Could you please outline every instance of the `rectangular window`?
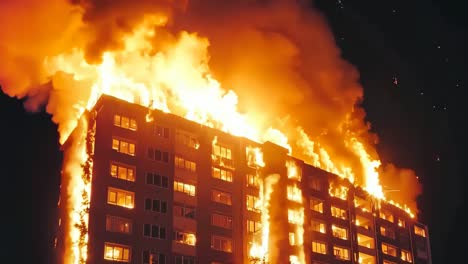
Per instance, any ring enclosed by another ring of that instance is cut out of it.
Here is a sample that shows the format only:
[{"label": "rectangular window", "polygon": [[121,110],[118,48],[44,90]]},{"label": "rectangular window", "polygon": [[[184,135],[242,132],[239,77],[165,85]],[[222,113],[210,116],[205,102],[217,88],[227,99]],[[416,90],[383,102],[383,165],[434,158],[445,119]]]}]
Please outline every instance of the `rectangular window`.
[{"label": "rectangular window", "polygon": [[213,163],[223,167],[229,168],[233,168],[232,151],[230,148],[223,146],[218,145],[213,143],[212,148],[212,159]]},{"label": "rectangular window", "polygon": [[129,208],[133,208],[134,206],[134,193],[129,191],[124,190],[110,187],[108,187],[108,193],[107,200],[108,204],[111,204]]},{"label": "rectangular window", "polygon": [[346,210],[333,206],[331,206],[331,213],[333,217],[340,218],[344,220],[347,220],[347,214]]},{"label": "rectangular window", "polygon": [[311,178],[313,179],[309,179],[309,187],[314,190],[318,191],[322,191],[321,180],[317,178]]},{"label": "rectangular window", "polygon": [[144,224],[143,229],[143,236],[153,238],[162,239],[166,239],[166,229],[167,228],[156,225],[148,224]]},{"label": "rectangular window", "polygon": [[218,236],[213,235],[211,238],[211,247],[212,249],[226,252],[232,252],[232,240],[228,238],[224,237]]},{"label": "rectangular window", "polygon": [[261,230],[261,223],[260,221],[248,220],[247,221],[247,232],[249,233],[253,233],[257,232]]},{"label": "rectangular window", "polygon": [[383,264],[397,264],[395,262],[389,261],[384,259],[383,262]]},{"label": "rectangular window", "polygon": [[321,213],[323,213],[323,200],[318,199],[314,198],[311,198],[310,201],[310,209],[312,209],[314,211]]},{"label": "rectangular window", "polygon": [[159,173],[154,173],[148,172],[146,176],[146,184],[153,185],[164,188],[168,188],[168,177],[157,174]]},{"label": "rectangular window", "polygon": [[333,246],[333,249],[334,255],[337,259],[346,260],[350,260],[350,258],[349,249],[337,246]]},{"label": "rectangular window", "polygon": [[182,145],[184,145],[190,148],[194,149],[198,149],[200,145],[198,140],[195,136],[190,134],[190,133],[178,130],[176,132],[176,142]]},{"label": "rectangular window", "polygon": [[396,257],[397,255],[397,248],[393,246],[388,244],[383,243],[381,244],[382,252],[385,254],[390,255]]},{"label": "rectangular window", "polygon": [[400,218],[398,218],[398,226],[404,228],[406,227],[406,223],[405,220],[404,220]]},{"label": "rectangular window", "polygon": [[195,219],[196,214],[195,207],[191,207],[191,206],[175,204],[173,208],[173,212],[174,216],[178,217],[182,217],[191,219]]},{"label": "rectangular window", "polygon": [[232,229],[232,217],[224,215],[214,213],[212,214],[211,215],[211,224],[214,226],[216,226],[228,229]]},{"label": "rectangular window", "polygon": [[188,171],[192,172],[196,172],[196,163],[192,161],[187,160],[178,156],[175,156],[174,160],[175,164],[175,167],[178,168]]},{"label": "rectangular window", "polygon": [[394,218],[392,213],[386,210],[382,209],[380,209],[379,216],[380,218],[388,221],[393,223],[394,222]]},{"label": "rectangular window", "polygon": [[380,234],[383,236],[393,239],[395,239],[395,232],[392,228],[388,227],[380,226]]},{"label": "rectangular window", "polygon": [[115,232],[129,234],[132,232],[132,221],[129,219],[118,217],[116,216],[106,215],[106,231],[113,232]]},{"label": "rectangular window", "polygon": [[196,257],[192,256],[175,255],[174,258],[174,264],[195,264],[196,262]]},{"label": "rectangular window", "polygon": [[188,245],[195,246],[196,242],[196,237],[195,233],[182,231],[174,231],[173,234],[174,234],[173,238],[176,242]]},{"label": "rectangular window", "polygon": [[259,188],[260,186],[260,179],[259,175],[255,174],[246,174],[246,182],[248,187],[252,187]]},{"label": "rectangular window", "polygon": [[121,163],[111,162],[110,171],[110,173],[112,177],[128,181],[134,182],[135,180],[135,167]]},{"label": "rectangular window", "polygon": [[288,222],[294,224],[302,224],[304,220],[304,215],[303,210],[298,210],[288,209]]},{"label": "rectangular window", "polygon": [[117,244],[113,243],[105,242],[104,247],[104,259],[114,261],[126,262],[130,262],[131,260],[131,247],[126,245]]},{"label": "rectangular window", "polygon": [[135,143],[122,139],[116,138],[112,138],[112,149],[113,149],[120,153],[126,154],[131,156],[135,156]]},{"label": "rectangular window", "polygon": [[343,227],[335,226],[337,225],[332,225],[332,228],[333,236],[344,240],[348,240],[348,229]]},{"label": "rectangular window", "polygon": [[158,149],[157,149],[150,147],[149,146],[147,154],[149,159],[166,163],[170,162],[169,161],[169,152]]},{"label": "rectangular window", "polygon": [[137,129],[137,124],[135,119],[124,116],[118,115],[114,115],[114,126],[120,127],[126,129],[133,130],[131,131],[136,131]]},{"label": "rectangular window", "polygon": [[163,201],[154,199],[146,198],[145,201],[145,211],[151,211],[161,213],[167,213],[167,201]]},{"label": "rectangular window", "polygon": [[317,241],[312,241],[312,251],[316,253],[323,254],[327,254],[327,247],[325,242]]},{"label": "rectangular window", "polygon": [[145,250],[144,249],[142,258],[143,260],[143,264],[166,264],[166,258],[165,254],[159,253],[152,250]]},{"label": "rectangular window", "polygon": [[414,233],[417,235],[424,237],[426,237],[426,234],[425,229],[415,225],[414,228]]},{"label": "rectangular window", "polygon": [[174,191],[184,193],[190,196],[195,196],[196,194],[196,186],[176,180],[174,180]]},{"label": "rectangular window", "polygon": [[156,135],[160,137],[167,138],[169,138],[169,130],[170,132],[169,128],[158,125],[156,125],[155,130]]},{"label": "rectangular window", "polygon": [[376,260],[375,256],[366,254],[362,252],[359,252],[359,256],[358,261],[359,264],[376,264]]},{"label": "rectangular window", "polygon": [[358,226],[368,230],[371,230],[372,223],[371,223],[370,219],[367,218],[358,214],[356,214],[356,219],[355,223],[357,227]]},{"label": "rectangular window", "polygon": [[357,236],[358,245],[364,247],[371,249],[374,249],[375,245],[374,240],[374,238],[358,233]]},{"label": "rectangular window", "polygon": [[229,182],[231,182],[233,181],[232,176],[232,171],[215,167],[212,167],[212,177],[218,179]]},{"label": "rectangular window", "polygon": [[247,210],[256,212],[260,212],[261,210],[261,206],[259,198],[255,196],[251,195],[246,195],[246,205]]},{"label": "rectangular window", "polygon": [[212,190],[212,201],[228,205],[232,205],[231,194],[229,193],[216,190]]},{"label": "rectangular window", "polygon": [[321,221],[316,219],[312,219],[311,222],[311,226],[313,231],[325,234],[326,232],[326,225],[325,223]]},{"label": "rectangular window", "polygon": [[295,233],[293,232],[289,232],[289,245],[293,246],[296,245],[295,237]]},{"label": "rectangular window", "polygon": [[406,250],[403,250],[402,248],[401,253],[401,258],[403,261],[410,262],[411,264],[412,260],[412,257],[410,252]]},{"label": "rectangular window", "polygon": [[297,187],[297,185],[293,184],[295,185],[288,185],[287,188],[287,196],[288,200],[297,202],[302,203],[302,193],[301,189]]}]

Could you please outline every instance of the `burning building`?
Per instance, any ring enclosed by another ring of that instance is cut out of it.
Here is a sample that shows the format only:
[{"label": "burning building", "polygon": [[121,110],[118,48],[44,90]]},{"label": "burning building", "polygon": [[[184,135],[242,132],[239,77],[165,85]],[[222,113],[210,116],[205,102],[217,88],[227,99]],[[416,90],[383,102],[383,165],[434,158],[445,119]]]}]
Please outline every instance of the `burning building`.
[{"label": "burning building", "polygon": [[290,155],[288,149],[267,141],[263,144],[209,127],[172,114],[131,103],[103,94],[91,110],[84,112],[77,126],[63,146],[65,155],[61,190],[56,248],[58,263],[212,263],[361,263],[365,264],[432,263],[427,227],[416,220],[411,212],[379,198],[350,180],[322,170]]}]

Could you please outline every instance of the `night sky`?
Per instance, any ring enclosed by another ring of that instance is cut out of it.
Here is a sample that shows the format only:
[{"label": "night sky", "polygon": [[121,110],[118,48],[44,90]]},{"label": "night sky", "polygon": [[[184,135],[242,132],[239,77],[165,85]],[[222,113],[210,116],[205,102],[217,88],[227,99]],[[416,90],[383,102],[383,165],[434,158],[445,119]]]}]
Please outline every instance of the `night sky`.
[{"label": "night sky", "polygon": [[[468,236],[464,187],[462,160],[467,151],[462,147],[466,141],[464,109],[461,104],[465,102],[464,92],[468,84],[468,50],[468,24],[462,3],[451,3],[447,1],[398,0],[390,1],[349,1],[321,0],[314,2],[327,19],[345,58],[359,70],[365,98],[363,104],[373,131],[379,136],[378,150],[383,163],[391,162],[398,166],[415,170],[423,187],[423,193],[418,200],[420,221],[428,225],[434,263],[461,263],[456,260],[468,252],[468,242],[454,242]],[[52,256],[52,233],[55,225],[57,201],[59,190],[62,155],[58,141],[57,127],[44,112],[30,114],[24,110],[21,101],[0,93],[0,115],[3,144],[2,172],[4,209],[2,218],[7,247],[2,247],[1,252],[9,257],[20,258],[16,263],[26,263],[29,257],[35,263],[50,263]],[[19,256],[13,249],[22,249]]]}]

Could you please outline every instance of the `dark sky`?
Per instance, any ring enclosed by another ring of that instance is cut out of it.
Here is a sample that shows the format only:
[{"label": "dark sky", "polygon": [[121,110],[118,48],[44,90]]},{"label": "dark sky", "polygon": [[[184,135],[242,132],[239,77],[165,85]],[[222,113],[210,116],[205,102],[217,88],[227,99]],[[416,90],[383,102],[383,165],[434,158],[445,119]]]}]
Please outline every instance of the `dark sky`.
[{"label": "dark sky", "polygon": [[[468,86],[467,61],[468,33],[467,20],[462,3],[414,0],[374,1],[366,0],[352,1],[321,0],[314,2],[328,20],[345,59],[358,68],[365,93],[363,104],[366,110],[368,119],[380,139],[378,149],[382,160],[415,170],[423,186],[423,193],[419,200],[420,220],[429,226],[434,263],[455,263],[459,256],[468,252],[468,243],[455,242],[457,237],[466,238],[468,219],[464,216],[466,210],[462,161],[467,152],[461,147],[466,145],[465,120],[462,105],[465,101],[464,91]],[[62,155],[58,141],[57,127],[46,113],[26,113],[20,101],[2,94],[0,96],[0,115],[3,144],[2,170],[4,211],[2,219],[7,246],[1,249],[2,254],[21,259],[30,258],[36,263],[50,263],[52,236],[58,192]],[[19,255],[13,251],[18,248],[22,249]],[[6,212],[14,212],[11,216]]]}]

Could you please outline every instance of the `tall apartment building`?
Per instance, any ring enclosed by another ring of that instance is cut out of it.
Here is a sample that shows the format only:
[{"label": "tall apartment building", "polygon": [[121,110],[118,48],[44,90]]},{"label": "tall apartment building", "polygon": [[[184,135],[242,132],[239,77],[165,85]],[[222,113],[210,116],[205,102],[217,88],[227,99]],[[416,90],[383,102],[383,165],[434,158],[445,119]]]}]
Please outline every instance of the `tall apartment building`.
[{"label": "tall apartment building", "polygon": [[[288,155],[285,149],[269,142],[261,144],[201,125],[171,114],[155,111],[108,96],[102,96],[94,108],[92,118],[88,115],[94,133],[93,144],[91,189],[88,228],[80,231],[88,233],[84,244],[87,249],[87,263],[139,263],[213,264],[226,263],[288,263],[297,259],[313,264],[334,263],[392,264],[399,263],[431,264],[431,258],[427,227],[411,218],[405,211],[393,205],[376,201],[362,189],[335,175],[314,167]],[[70,231],[66,222],[70,220],[64,200],[70,199],[62,189],[59,225],[56,248],[59,263],[64,261],[63,254],[70,245],[65,242]],[[251,256],[255,241],[260,244],[266,227],[269,231],[268,262]],[[271,181],[268,212],[263,207],[267,181]],[[263,164],[254,153],[256,149],[263,153]],[[269,218],[269,226],[262,225],[266,213]],[[64,184],[67,177],[64,169]]]}]

